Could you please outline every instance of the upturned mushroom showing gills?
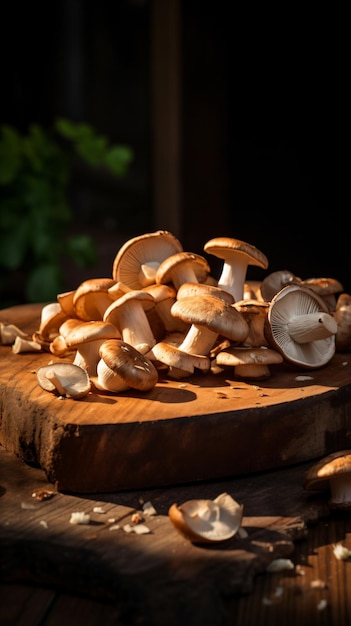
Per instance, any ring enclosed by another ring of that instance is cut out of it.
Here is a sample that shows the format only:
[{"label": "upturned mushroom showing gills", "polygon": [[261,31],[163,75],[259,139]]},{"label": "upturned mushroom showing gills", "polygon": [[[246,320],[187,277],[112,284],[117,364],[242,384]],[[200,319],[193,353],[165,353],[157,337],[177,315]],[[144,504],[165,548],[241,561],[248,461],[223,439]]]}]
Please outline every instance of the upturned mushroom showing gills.
[{"label": "upturned mushroom showing gills", "polygon": [[268,265],[268,260],[264,253],[263,253],[254,246],[250,244],[234,238],[226,237],[217,237],[206,242],[204,246],[204,251],[217,257],[223,260],[223,264],[221,274],[218,280],[218,286],[230,292],[234,296],[235,302],[244,299],[244,286],[246,278],[248,265],[252,265],[267,269]]},{"label": "upturned mushroom showing gills", "polygon": [[310,467],[305,476],[303,485],[306,490],[313,491],[324,491],[329,490],[329,506],[334,509],[351,510],[351,449],[345,449],[329,454]]},{"label": "upturned mushroom showing gills", "polygon": [[309,288],[298,285],[288,285],[275,295],[270,303],[267,315],[267,322],[265,328],[265,335],[269,345],[280,352],[288,362],[306,368],[319,368],[328,363],[335,353],[335,336],[337,329],[337,325],[332,315],[328,312],[328,308],[324,301]]},{"label": "upturned mushroom showing gills", "polygon": [[117,253],[113,262],[112,275],[116,282],[120,281],[132,289],[139,289],[155,283],[155,277],[156,271],[162,261],[171,255],[183,250],[182,244],[173,234],[165,230],[159,230],[154,232],[145,234],[131,238],[123,244]]},{"label": "upturned mushroom showing gills", "polygon": [[39,368],[36,373],[38,382],[41,388],[52,393],[68,398],[77,400],[87,396],[91,388],[90,380],[87,372],[82,368],[69,362],[57,362]]},{"label": "upturned mushroom showing gills", "polygon": [[194,543],[216,543],[228,540],[234,536],[241,526],[243,514],[243,505],[240,504],[227,493],[222,493],[213,500],[197,499],[199,500],[190,500],[180,505],[174,503],[169,509],[168,514],[171,521],[178,532],[185,538]]}]

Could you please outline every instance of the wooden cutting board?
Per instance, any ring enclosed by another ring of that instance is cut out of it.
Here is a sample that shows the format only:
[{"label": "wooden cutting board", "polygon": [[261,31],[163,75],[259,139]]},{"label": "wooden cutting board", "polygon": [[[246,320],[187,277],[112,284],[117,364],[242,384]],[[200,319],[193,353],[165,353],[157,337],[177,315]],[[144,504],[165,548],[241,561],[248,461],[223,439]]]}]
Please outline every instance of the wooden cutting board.
[{"label": "wooden cutting board", "polygon": [[[326,367],[312,371],[301,370],[288,364],[271,367],[271,377],[256,384],[236,379],[231,368],[216,374],[198,374],[179,382],[161,377],[154,389],[146,393],[130,391],[119,394],[92,393],[80,400],[61,399],[39,388],[35,372],[54,358],[46,352],[14,354],[10,346],[0,346],[0,388],[1,410],[0,443],[8,450],[27,463],[41,467],[58,491],[70,493],[96,493],[164,486],[242,475],[285,467],[317,458],[335,450],[351,447],[351,354],[336,354]],[[0,311],[0,323],[13,323],[29,333],[38,329],[42,305],[25,305]],[[299,380],[301,376],[311,378]]]}]

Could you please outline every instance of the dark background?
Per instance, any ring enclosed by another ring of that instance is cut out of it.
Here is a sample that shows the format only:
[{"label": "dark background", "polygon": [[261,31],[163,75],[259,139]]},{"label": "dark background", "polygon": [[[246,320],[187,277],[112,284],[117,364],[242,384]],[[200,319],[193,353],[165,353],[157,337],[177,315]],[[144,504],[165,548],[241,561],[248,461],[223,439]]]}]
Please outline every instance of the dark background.
[{"label": "dark background", "polygon": [[[270,259],[269,271],[287,268],[303,278],[328,276],[340,279],[346,291],[351,292],[349,264],[349,174],[347,37],[344,32],[345,16],[320,8],[308,15],[305,9],[286,9],[286,13],[248,8],[247,14],[239,14],[233,3],[180,0],[182,64],[181,189],[182,224],[178,235],[185,249],[203,254],[203,244],[212,237],[224,235],[239,238],[257,246]],[[71,193],[75,219],[73,231],[93,233],[101,252],[95,269],[80,273],[68,268],[66,288],[73,288],[86,277],[110,275],[114,254],[127,238],[166,226],[155,222],[152,162],[151,34],[150,21],[152,0],[99,1],[65,0],[58,2],[16,2],[2,9],[2,61],[1,122],[13,124],[23,131],[34,121],[49,126],[57,115],[91,123],[114,142],[131,145],[136,157],[126,178],[117,182],[100,174],[92,176],[82,169],[76,171]],[[266,273],[249,267],[248,278],[262,278]],[[208,257],[215,273],[219,267],[215,259]]]}]

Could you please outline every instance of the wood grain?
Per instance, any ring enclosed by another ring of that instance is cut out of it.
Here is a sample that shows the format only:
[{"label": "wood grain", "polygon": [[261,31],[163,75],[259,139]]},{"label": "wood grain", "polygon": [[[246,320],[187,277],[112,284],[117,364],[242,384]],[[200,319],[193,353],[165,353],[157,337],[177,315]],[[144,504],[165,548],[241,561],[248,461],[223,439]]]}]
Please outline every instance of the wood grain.
[{"label": "wood grain", "polygon": [[[0,442],[6,449],[25,461],[41,467],[59,491],[74,493],[95,493],[162,486],[235,476],[285,467],[316,458],[338,449],[349,447],[351,440],[351,361],[348,354],[336,354],[327,366],[318,370],[305,372],[287,364],[272,366],[270,378],[255,384],[236,379],[231,368],[214,375],[200,373],[180,382],[161,377],[154,389],[146,393],[133,391],[116,394],[93,393],[79,401],[61,399],[41,389],[37,383],[35,371],[54,358],[48,353],[13,354],[9,346],[1,346],[0,394],[2,406]],[[0,322],[15,323],[28,332],[38,329],[41,306],[24,305],[0,311]],[[297,380],[300,375],[312,377],[307,380]]]}]

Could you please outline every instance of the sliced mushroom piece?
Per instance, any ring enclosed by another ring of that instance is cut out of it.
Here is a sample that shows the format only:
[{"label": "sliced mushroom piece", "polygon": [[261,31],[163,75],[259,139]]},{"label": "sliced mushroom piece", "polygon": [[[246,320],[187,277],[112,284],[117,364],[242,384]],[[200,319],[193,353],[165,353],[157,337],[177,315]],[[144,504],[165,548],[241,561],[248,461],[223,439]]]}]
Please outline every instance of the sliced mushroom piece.
[{"label": "sliced mushroom piece", "polygon": [[41,388],[47,391],[72,399],[79,399],[87,396],[91,389],[91,385],[88,374],[84,369],[77,365],[67,362],[59,362],[40,367],[36,373],[38,382]]},{"label": "sliced mushroom piece", "polygon": [[15,341],[17,336],[18,337],[25,339],[29,338],[27,333],[26,333],[14,324],[7,324],[0,322],[0,345],[12,345]]},{"label": "sliced mushroom piece", "polygon": [[178,347],[182,351],[192,354],[200,354],[208,356],[216,341],[219,335],[239,343],[244,341],[249,331],[247,322],[235,308],[220,297],[212,295],[202,296],[190,296],[179,299],[174,303],[171,310],[173,315],[183,320],[191,325],[183,341]]},{"label": "sliced mushroom piece", "polygon": [[342,293],[338,297],[334,314],[333,315],[337,324],[337,328],[335,340],[336,350],[338,352],[346,352],[351,350],[351,295],[347,293]]},{"label": "sliced mushroom piece", "polygon": [[324,491],[329,489],[330,493],[329,505],[331,508],[344,510],[351,509],[351,449],[344,449],[330,454],[321,459],[309,468],[305,476],[303,485],[306,490],[311,490]]},{"label": "sliced mushroom piece", "polygon": [[184,282],[203,282],[210,271],[210,267],[207,261],[203,256],[190,252],[183,251],[174,254],[166,258],[160,265],[157,270],[155,277],[155,282],[163,284],[172,283],[177,291]]},{"label": "sliced mushroom piece", "polygon": [[220,351],[216,357],[216,364],[222,366],[232,366],[234,369],[234,375],[241,378],[250,379],[258,379],[267,378],[271,376],[270,366],[282,363],[284,359],[280,352],[266,347],[250,347],[239,346],[235,347],[230,347]]},{"label": "sliced mushroom piece", "polygon": [[155,300],[151,293],[141,290],[130,290],[111,304],[104,313],[104,321],[111,323],[116,326],[123,340],[131,345],[143,354],[147,353],[157,341],[153,333],[146,312],[155,307]]},{"label": "sliced mushroom piece", "polygon": [[152,361],[129,344],[121,340],[115,339],[111,339],[102,343],[99,350],[100,358],[97,368],[97,377],[91,379],[97,389],[110,391],[116,393],[132,388],[143,392],[151,390],[155,386],[158,381],[158,373]]},{"label": "sliced mushroom piece", "polygon": [[274,296],[269,306],[265,328],[265,335],[270,346],[279,351],[288,362],[306,368],[318,368],[328,363],[335,353],[335,336],[337,329],[336,321],[328,311],[327,305],[317,294],[307,287],[292,284],[286,286]]},{"label": "sliced mushroom piece", "polygon": [[32,340],[17,336],[12,346],[12,352],[16,354],[28,352],[40,352],[42,349],[42,345],[38,341]]},{"label": "sliced mushroom piece", "polygon": [[157,269],[162,261],[172,254],[183,250],[182,244],[172,233],[166,230],[157,230],[157,231],[137,236],[130,239],[123,244],[117,253],[113,263],[112,276],[116,282],[120,281],[129,287],[138,290],[155,283],[155,276]]},{"label": "sliced mushroom piece", "polygon": [[228,237],[216,237],[206,242],[204,246],[204,251],[223,260],[223,264],[221,274],[218,282],[218,286],[230,292],[234,297],[235,301],[243,300],[244,295],[244,286],[246,279],[248,265],[253,265],[265,269],[268,267],[268,260],[264,253],[259,250],[255,246],[237,239]]},{"label": "sliced mushroom piece", "polygon": [[176,503],[172,504],[168,512],[169,517],[176,530],[184,537],[188,540],[194,543],[216,543],[225,541],[235,536],[242,524],[243,512],[244,507],[227,493],[222,493],[213,500],[207,499],[196,499],[187,501],[180,505]]}]

